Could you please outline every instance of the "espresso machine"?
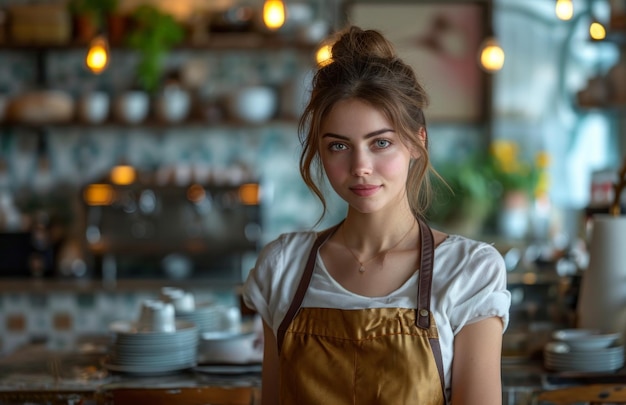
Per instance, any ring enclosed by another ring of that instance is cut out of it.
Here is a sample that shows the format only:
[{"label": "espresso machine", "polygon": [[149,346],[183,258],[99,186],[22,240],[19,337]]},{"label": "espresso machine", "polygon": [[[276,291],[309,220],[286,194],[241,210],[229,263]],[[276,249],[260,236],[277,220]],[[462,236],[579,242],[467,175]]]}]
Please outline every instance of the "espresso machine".
[{"label": "espresso machine", "polygon": [[210,184],[165,185],[134,183],[126,185],[104,183],[87,185],[83,190],[83,199],[85,203],[85,235],[87,250],[96,276],[104,280],[125,279],[168,279],[173,280],[206,279],[238,283],[242,281],[245,265],[258,251],[262,231],[261,216],[261,188],[259,182],[243,182],[234,184]]}]

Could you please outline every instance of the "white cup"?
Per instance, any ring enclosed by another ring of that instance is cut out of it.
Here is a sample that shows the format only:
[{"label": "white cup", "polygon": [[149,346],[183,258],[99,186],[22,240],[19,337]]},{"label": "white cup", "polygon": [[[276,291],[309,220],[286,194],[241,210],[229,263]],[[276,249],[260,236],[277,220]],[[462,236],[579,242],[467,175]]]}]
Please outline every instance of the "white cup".
[{"label": "white cup", "polygon": [[78,111],[80,119],[85,122],[94,124],[103,122],[108,117],[110,105],[110,98],[108,94],[104,92],[92,92],[82,96],[78,104]]},{"label": "white cup", "polygon": [[190,292],[186,292],[172,301],[176,312],[192,312],[195,308],[195,300],[194,295]]},{"label": "white cup", "polygon": [[173,304],[175,312],[192,312],[195,308],[195,300],[194,295],[190,292],[185,291],[181,289],[173,287],[163,287],[161,291],[161,299],[165,302]]},{"label": "white cup", "polygon": [[241,310],[237,307],[225,307],[221,313],[222,323],[222,329],[233,332],[240,332],[241,328]]},{"label": "white cup", "polygon": [[175,312],[173,304],[157,300],[147,300],[143,302],[138,323],[138,328],[140,332],[176,332],[175,316]]},{"label": "white cup", "polygon": [[172,297],[175,297],[180,295],[184,293],[183,289],[176,287],[166,286],[161,288],[160,295],[160,299],[165,302],[171,302]]}]

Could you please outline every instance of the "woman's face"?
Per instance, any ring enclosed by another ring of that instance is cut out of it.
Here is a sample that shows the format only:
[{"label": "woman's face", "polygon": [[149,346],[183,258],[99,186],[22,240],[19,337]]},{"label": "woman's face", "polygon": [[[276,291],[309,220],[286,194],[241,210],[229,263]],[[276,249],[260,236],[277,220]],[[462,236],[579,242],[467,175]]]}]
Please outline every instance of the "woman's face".
[{"label": "woman's face", "polygon": [[394,128],[382,112],[359,99],[349,99],[338,102],[326,117],[321,126],[319,150],[322,163],[326,174],[334,190],[353,208],[362,213],[372,213],[388,207],[394,208],[401,203],[406,203],[406,182],[412,152],[401,142],[399,135],[395,133]]}]

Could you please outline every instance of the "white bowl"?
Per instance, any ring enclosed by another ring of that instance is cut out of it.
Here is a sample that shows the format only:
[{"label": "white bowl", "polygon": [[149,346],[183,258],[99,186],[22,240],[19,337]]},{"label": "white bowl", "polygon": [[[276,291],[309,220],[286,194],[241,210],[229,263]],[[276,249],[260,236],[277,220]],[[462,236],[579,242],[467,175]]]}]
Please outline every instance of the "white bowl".
[{"label": "white bowl", "polygon": [[233,119],[249,123],[261,123],[270,119],[275,113],[277,109],[278,96],[276,90],[267,86],[251,86],[242,88],[230,94],[227,105],[229,113]]},{"label": "white bowl", "polygon": [[599,330],[587,329],[562,329],[554,332],[552,336],[555,340],[566,343],[572,350],[592,350],[605,348],[614,344],[621,335],[618,333],[603,333]]},{"label": "white bowl", "polygon": [[240,364],[260,362],[262,355],[262,348],[255,343],[257,335],[254,331],[245,332],[215,331],[217,332],[204,332],[200,334],[198,349],[198,361],[201,363],[215,363]]}]

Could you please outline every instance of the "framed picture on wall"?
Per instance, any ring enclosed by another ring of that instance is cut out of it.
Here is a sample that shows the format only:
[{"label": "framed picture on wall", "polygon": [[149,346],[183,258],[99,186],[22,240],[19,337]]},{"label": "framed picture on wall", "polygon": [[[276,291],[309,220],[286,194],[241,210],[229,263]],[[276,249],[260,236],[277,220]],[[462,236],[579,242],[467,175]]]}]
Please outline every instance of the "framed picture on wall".
[{"label": "framed picture on wall", "polygon": [[359,26],[364,29],[378,29],[393,42],[400,57],[414,68],[418,78],[429,94],[430,104],[426,112],[427,119],[431,122],[485,123],[488,119],[488,100],[489,78],[479,65],[479,48],[487,33],[488,13],[486,2],[460,1],[404,1],[400,0],[382,1],[363,0],[348,2],[345,10],[348,23]]}]

